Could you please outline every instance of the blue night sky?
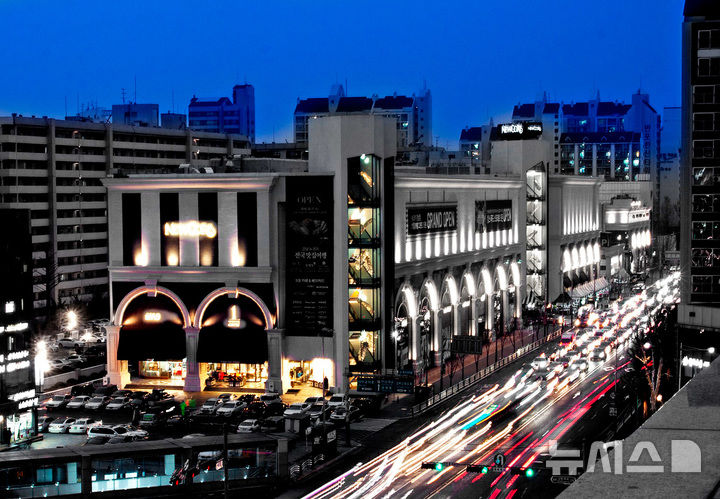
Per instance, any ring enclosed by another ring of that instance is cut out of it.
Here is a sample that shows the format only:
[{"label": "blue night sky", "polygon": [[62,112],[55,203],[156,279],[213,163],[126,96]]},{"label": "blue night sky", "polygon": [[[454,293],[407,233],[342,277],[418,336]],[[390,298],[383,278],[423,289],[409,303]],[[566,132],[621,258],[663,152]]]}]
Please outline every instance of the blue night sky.
[{"label": "blue night sky", "polygon": [[293,109],[297,98],[326,96],[332,83],[348,81],[350,95],[413,94],[426,84],[433,94],[433,131],[441,146],[456,148],[460,130],[465,126],[506,119],[519,101],[531,102],[547,91],[550,99],[567,102],[588,99],[598,91],[605,100],[628,100],[640,86],[656,109],[680,104],[680,39],[682,0],[605,0],[597,3],[572,0],[518,0],[462,2],[319,1],[193,2],[177,1],[30,1],[0,0],[0,32],[3,36],[0,88],[0,115],[16,113],[64,117],[66,97],[69,114],[77,111],[77,102],[97,101],[102,108],[121,101],[121,87],[132,97],[137,76],[137,102],[160,104],[161,113],[172,109],[172,92],[176,111],[185,113],[191,96],[231,96],[232,84],[247,82],[255,85],[257,141],[291,139]]}]

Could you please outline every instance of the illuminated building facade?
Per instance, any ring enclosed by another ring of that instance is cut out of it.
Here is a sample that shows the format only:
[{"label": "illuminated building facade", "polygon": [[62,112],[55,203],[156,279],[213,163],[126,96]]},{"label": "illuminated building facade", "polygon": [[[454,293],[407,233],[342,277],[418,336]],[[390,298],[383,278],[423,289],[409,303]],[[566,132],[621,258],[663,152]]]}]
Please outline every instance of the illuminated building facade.
[{"label": "illuminated building facade", "polygon": [[0,209],[0,214],[6,231],[14,237],[0,238],[0,280],[3,284],[0,288],[0,448],[10,447],[31,441],[37,434],[36,421],[37,417],[36,376],[34,367],[32,339],[32,264],[30,230],[31,223],[30,210],[18,210]]}]

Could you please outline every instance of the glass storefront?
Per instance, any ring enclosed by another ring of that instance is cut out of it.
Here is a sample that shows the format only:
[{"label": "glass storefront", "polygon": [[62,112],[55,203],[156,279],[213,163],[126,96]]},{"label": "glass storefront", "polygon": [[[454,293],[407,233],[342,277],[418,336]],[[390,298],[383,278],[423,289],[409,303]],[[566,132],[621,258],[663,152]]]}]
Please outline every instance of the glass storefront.
[{"label": "glass storefront", "polygon": [[25,411],[6,416],[4,419],[5,427],[9,432],[10,436],[10,445],[14,445],[30,438],[36,435],[35,414],[33,408]]},{"label": "glass storefront", "polygon": [[268,365],[266,361],[265,363],[261,364],[222,363],[207,363],[207,374],[214,377],[212,373],[217,373],[217,381],[225,381],[225,377],[235,375],[240,382],[266,382],[268,375]]},{"label": "glass storefront", "polygon": [[186,372],[186,365],[185,360],[181,361],[159,361],[150,360],[146,361],[138,361],[139,375],[146,378],[171,379],[181,380],[185,378]]}]

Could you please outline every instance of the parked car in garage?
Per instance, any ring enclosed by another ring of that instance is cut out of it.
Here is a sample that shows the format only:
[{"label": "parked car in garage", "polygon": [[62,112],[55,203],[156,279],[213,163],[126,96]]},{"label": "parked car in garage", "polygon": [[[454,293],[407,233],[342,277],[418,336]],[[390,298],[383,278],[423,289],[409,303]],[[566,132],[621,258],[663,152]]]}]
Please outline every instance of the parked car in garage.
[{"label": "parked car in garage", "polygon": [[85,346],[85,342],[83,340],[68,338],[61,338],[57,343],[60,347],[65,348],[81,348]]},{"label": "parked car in garage", "polygon": [[264,432],[283,432],[285,428],[285,418],[282,416],[271,416],[266,418],[260,422],[260,430]]},{"label": "parked car in garage", "polygon": [[113,425],[112,428],[118,435],[122,435],[129,436],[135,439],[140,439],[147,438],[149,434],[146,430],[140,429],[128,424]]},{"label": "parked car in garage", "polygon": [[85,405],[85,409],[89,410],[98,411],[104,409],[107,404],[111,401],[111,398],[106,396],[96,396],[87,401]]},{"label": "parked car in garage", "polygon": [[55,420],[56,419],[52,416],[42,416],[38,418],[37,426],[37,430],[39,433],[43,433],[48,431],[49,426],[51,422]]},{"label": "parked car in garage", "polygon": [[216,409],[216,415],[221,416],[229,417],[236,416],[242,414],[243,409],[248,405],[243,402],[235,400],[230,401],[226,402]]},{"label": "parked car in garage", "polygon": [[247,419],[239,424],[237,428],[237,433],[249,433],[259,431],[260,427],[259,421],[256,419]]},{"label": "parked car in garage", "polygon": [[359,408],[355,406],[352,405],[348,406],[343,406],[336,408],[334,412],[331,414],[330,419],[332,422],[345,423],[346,421],[353,422],[361,418],[362,416]]},{"label": "parked car in garage", "polygon": [[213,397],[208,399],[204,402],[200,408],[199,412],[202,414],[214,414],[217,410],[217,409],[223,405],[223,401],[218,398]]},{"label": "parked car in garage", "polygon": [[106,405],[105,409],[109,411],[118,411],[129,407],[131,399],[128,397],[119,396],[111,399],[107,405]]}]

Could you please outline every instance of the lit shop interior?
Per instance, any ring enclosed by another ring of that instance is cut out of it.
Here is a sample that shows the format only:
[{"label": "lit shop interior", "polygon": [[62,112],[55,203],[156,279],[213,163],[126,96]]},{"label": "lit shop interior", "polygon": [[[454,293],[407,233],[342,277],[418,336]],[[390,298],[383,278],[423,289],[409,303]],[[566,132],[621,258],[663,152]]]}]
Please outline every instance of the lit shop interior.
[{"label": "lit shop interior", "polygon": [[[8,400],[0,405],[0,446],[13,446],[31,439],[37,435],[36,426],[37,414],[36,410],[38,401],[35,388],[35,372],[31,355],[22,332],[18,330],[8,332],[12,325],[6,331],[6,327],[0,326],[0,400]],[[27,329],[27,323],[22,323],[23,329]]]}]

